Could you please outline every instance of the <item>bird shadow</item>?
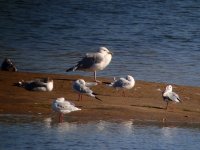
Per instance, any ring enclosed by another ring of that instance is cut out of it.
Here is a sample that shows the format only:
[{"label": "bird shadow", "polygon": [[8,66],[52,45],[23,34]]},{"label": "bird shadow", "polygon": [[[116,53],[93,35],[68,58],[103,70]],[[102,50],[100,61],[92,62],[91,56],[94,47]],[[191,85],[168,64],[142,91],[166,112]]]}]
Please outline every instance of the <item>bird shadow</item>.
[{"label": "bird shadow", "polygon": [[13,83],[12,86],[19,87],[23,87],[19,85],[21,84],[17,83]]},{"label": "bird shadow", "polygon": [[53,80],[64,81],[76,81],[76,79],[69,79],[57,78],[53,78]]},{"label": "bird shadow", "polygon": [[165,108],[157,106],[144,105],[131,105],[129,106],[140,107],[150,108],[159,109],[165,109]]}]

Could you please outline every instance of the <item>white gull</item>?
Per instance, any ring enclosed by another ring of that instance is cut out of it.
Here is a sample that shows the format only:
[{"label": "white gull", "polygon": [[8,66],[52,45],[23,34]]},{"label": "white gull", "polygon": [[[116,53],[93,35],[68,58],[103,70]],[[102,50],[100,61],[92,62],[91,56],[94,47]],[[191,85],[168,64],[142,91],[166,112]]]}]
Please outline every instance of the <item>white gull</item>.
[{"label": "white gull", "polygon": [[57,98],[57,99],[53,101],[52,106],[52,108],[54,111],[59,113],[59,122],[63,122],[63,115],[71,112],[81,110],[80,108],[75,107],[75,105],[70,102],[65,100],[65,98],[61,97],[62,98]]},{"label": "white gull", "polygon": [[123,89],[123,95],[124,97],[125,95],[125,91],[124,90],[129,90],[133,88],[135,84],[135,80],[134,79],[131,75],[127,75],[126,78],[120,78],[117,80],[113,79],[115,80],[107,86],[109,86],[112,87],[116,89]]},{"label": "white gull", "polygon": [[97,97],[96,96],[96,95],[89,87],[97,85],[97,83],[95,82],[86,82],[82,79],[77,79],[79,80],[74,81],[73,85],[73,89],[77,92],[78,92],[79,96],[78,100],[82,100],[82,94],[85,94],[92,97],[96,98],[96,99],[101,101],[102,100]]},{"label": "white gull", "polygon": [[108,66],[111,61],[112,57],[112,52],[111,52],[105,47],[100,47],[98,52],[94,53],[88,53],[81,59],[83,60],[81,60],[74,66],[66,70],[66,72],[79,70],[91,72],[94,72],[94,80],[97,81],[96,78],[96,72],[104,69]]},{"label": "white gull", "polygon": [[166,109],[165,107],[166,111],[168,107],[168,103],[171,101],[176,102],[174,103],[178,103],[181,102],[181,98],[180,100],[179,95],[172,91],[172,85],[169,85],[165,87],[167,88],[163,91],[162,95],[163,99],[166,103]]},{"label": "white gull", "polygon": [[53,80],[49,78],[44,78],[40,79],[36,79],[29,81],[23,81],[23,80],[19,82],[18,82],[17,86],[23,87],[24,88],[28,90],[35,91],[52,91],[53,89]]}]

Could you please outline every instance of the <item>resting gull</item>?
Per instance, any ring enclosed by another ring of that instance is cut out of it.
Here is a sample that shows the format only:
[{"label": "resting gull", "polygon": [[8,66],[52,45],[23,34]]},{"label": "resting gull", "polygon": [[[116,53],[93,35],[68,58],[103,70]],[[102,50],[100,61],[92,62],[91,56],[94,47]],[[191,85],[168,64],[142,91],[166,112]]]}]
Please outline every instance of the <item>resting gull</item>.
[{"label": "resting gull", "polygon": [[91,82],[86,82],[82,79],[77,79],[79,80],[74,81],[73,85],[73,89],[77,92],[78,92],[79,96],[78,100],[82,100],[82,94],[85,94],[92,97],[96,98],[96,99],[101,101],[102,100],[97,97],[96,96],[96,95],[89,87],[97,85],[97,83]]},{"label": "resting gull", "polygon": [[12,59],[5,58],[1,66],[1,70],[6,71],[16,72],[17,70],[16,66],[14,64],[11,60]]},{"label": "resting gull", "polygon": [[53,89],[53,80],[49,78],[45,78],[41,79],[36,79],[29,81],[22,81],[18,82],[17,86],[19,86],[31,91],[52,91]]},{"label": "resting gull", "polygon": [[66,72],[79,70],[91,72],[94,72],[94,79],[97,83],[98,81],[96,79],[96,72],[104,69],[108,66],[111,61],[112,57],[112,52],[111,52],[105,47],[100,47],[98,52],[94,53],[87,53],[85,57],[81,58],[83,59],[81,60],[74,66],[66,70]]},{"label": "resting gull", "polygon": [[182,102],[181,101],[179,97],[179,95],[172,91],[172,85],[168,85],[168,87],[167,85],[165,91],[163,91],[162,95],[163,99],[166,103],[166,105],[165,109],[167,110],[168,106],[168,104],[171,100],[172,101],[176,103]]},{"label": "resting gull", "polygon": [[63,122],[63,118],[64,114],[65,114],[75,111],[82,110],[74,106],[75,105],[70,102],[65,100],[65,98],[61,97],[62,98],[57,98],[57,99],[53,101],[52,106],[52,108],[54,111],[59,113],[59,121],[60,123]]},{"label": "resting gull", "polygon": [[131,75],[127,75],[126,78],[120,78],[117,80],[113,79],[115,80],[107,86],[109,86],[114,88],[118,90],[119,89],[123,89],[123,95],[124,97],[125,95],[125,91],[124,90],[128,89],[126,90],[128,90],[133,88],[135,84],[135,80],[134,79]]}]

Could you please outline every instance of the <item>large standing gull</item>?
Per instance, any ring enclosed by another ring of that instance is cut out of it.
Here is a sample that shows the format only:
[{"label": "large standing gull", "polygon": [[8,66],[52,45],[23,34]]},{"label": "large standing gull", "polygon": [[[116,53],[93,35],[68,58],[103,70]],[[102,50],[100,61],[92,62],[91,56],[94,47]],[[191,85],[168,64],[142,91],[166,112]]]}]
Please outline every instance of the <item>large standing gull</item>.
[{"label": "large standing gull", "polygon": [[19,86],[31,91],[52,91],[53,89],[53,80],[49,78],[44,78],[40,79],[36,79],[29,81],[22,81],[18,82],[17,86]]},{"label": "large standing gull", "polygon": [[131,75],[127,75],[126,78],[120,78],[117,80],[113,79],[115,80],[107,86],[109,86],[112,87],[116,89],[123,89],[123,95],[124,97],[125,95],[125,91],[124,90],[128,89],[126,90],[128,90],[133,88],[135,84],[135,80],[134,79]]},{"label": "large standing gull", "polygon": [[79,96],[78,100],[79,100],[81,99],[82,101],[82,94],[85,94],[92,97],[96,98],[96,99],[101,101],[102,100],[97,97],[96,96],[96,95],[89,87],[97,85],[97,83],[90,82],[86,82],[82,79],[77,79],[79,80],[74,81],[73,85],[73,89],[77,92],[78,92]]},{"label": "large standing gull", "polygon": [[62,97],[60,98],[56,98],[58,99],[54,100],[52,104],[52,108],[54,111],[59,113],[59,122],[63,122],[63,115],[67,113],[69,113],[75,111],[82,110],[74,106],[74,104],[70,103],[71,102],[64,100],[66,99]]},{"label": "large standing gull", "polygon": [[170,85],[166,86],[165,92],[164,90],[162,94],[163,99],[166,103],[166,105],[165,109],[167,110],[168,106],[168,104],[171,100],[172,101],[176,103],[182,102],[181,101],[179,97],[179,95],[172,91],[172,87],[173,86]]},{"label": "large standing gull", "polygon": [[111,52],[105,47],[100,47],[98,52],[94,53],[87,53],[85,57],[81,58],[83,59],[81,60],[74,66],[66,70],[66,72],[79,70],[91,72],[94,72],[94,80],[97,81],[96,78],[96,72],[104,69],[108,66],[111,61],[112,57],[112,52]]}]

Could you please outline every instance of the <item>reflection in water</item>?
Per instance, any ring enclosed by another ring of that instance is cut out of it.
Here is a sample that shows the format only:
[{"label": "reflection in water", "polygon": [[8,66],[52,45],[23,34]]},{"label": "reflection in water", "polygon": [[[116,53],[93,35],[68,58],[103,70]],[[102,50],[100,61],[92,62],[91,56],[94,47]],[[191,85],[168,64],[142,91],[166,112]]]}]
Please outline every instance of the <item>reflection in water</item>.
[{"label": "reflection in water", "polygon": [[170,139],[172,138],[173,134],[177,133],[176,132],[176,128],[164,127],[160,129],[162,130],[161,131],[165,138]]},{"label": "reflection in water", "polygon": [[52,118],[49,117],[44,119],[44,124],[47,128],[51,128]]},{"label": "reflection in water", "polygon": [[101,131],[105,130],[107,122],[106,121],[102,121],[102,120],[98,122],[97,125],[96,125],[98,130]]},{"label": "reflection in water", "polygon": [[126,136],[133,135],[134,133],[134,127],[133,120],[128,120],[130,121],[124,121],[119,124],[121,129],[122,129],[121,132],[124,132],[120,134],[124,134]]},{"label": "reflection in water", "polygon": [[[6,115],[3,120],[1,115],[0,130],[0,148],[8,150],[19,149],[21,150],[26,149],[64,149],[68,148],[73,149],[161,149],[165,150],[172,149],[176,149],[180,150],[185,149],[198,149],[199,147],[200,132],[199,128],[164,127],[149,125],[135,124],[133,120],[117,122],[111,122],[103,121],[83,123],[71,122],[57,123],[53,118],[49,117],[39,120],[31,121],[31,116],[14,116],[15,120],[14,123],[11,115]],[[190,142],[188,145],[188,138]]]},{"label": "reflection in water", "polygon": [[57,124],[57,128],[56,128],[58,132],[62,133],[63,132],[69,132],[76,131],[77,127],[77,124],[76,123],[72,123],[64,122],[65,123],[61,123]]},{"label": "reflection in water", "polygon": [[77,126],[77,124],[76,123],[72,123],[64,122],[63,123],[53,122],[53,119],[49,117],[44,119],[44,124],[46,128],[52,128],[56,127],[57,131],[61,133],[64,132],[66,132],[76,130]]}]

